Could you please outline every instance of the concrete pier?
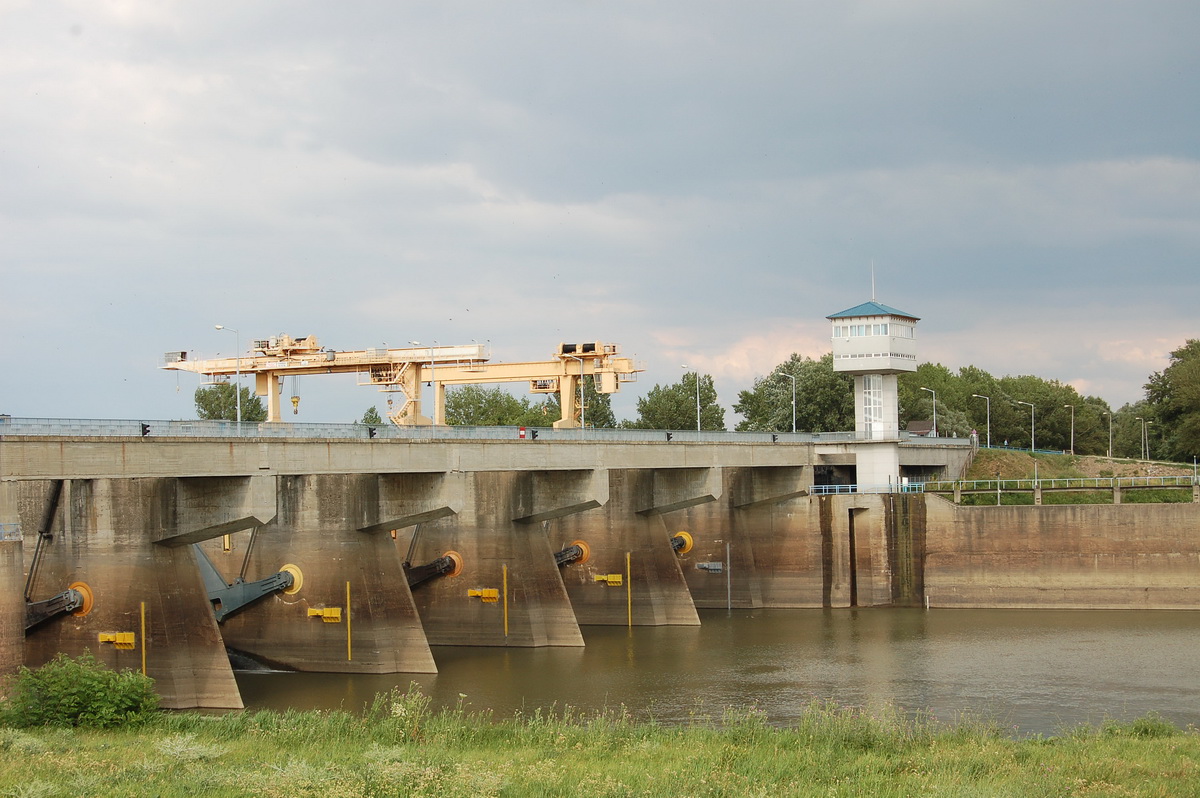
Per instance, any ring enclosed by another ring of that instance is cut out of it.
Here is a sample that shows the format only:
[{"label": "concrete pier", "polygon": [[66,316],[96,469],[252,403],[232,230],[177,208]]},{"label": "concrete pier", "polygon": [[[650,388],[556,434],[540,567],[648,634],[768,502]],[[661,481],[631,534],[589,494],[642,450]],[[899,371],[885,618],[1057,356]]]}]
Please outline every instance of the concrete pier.
[{"label": "concrete pier", "polygon": [[[369,496],[376,480],[373,475],[314,475],[278,477],[278,515],[270,522],[235,535],[228,553],[214,539],[204,549],[230,583],[246,563],[246,581],[265,578],[290,565],[298,569],[303,582],[295,592],[275,593],[225,620],[220,629],[226,645],[277,667],[306,671],[386,673],[397,672],[437,672],[391,536],[359,532],[363,497]],[[337,620],[324,610],[337,610]]]},{"label": "concrete pier", "polygon": [[23,536],[17,506],[17,484],[13,482],[0,482],[0,679],[16,671],[24,662],[24,637],[25,605],[23,591],[25,579],[23,557]]},{"label": "concrete pier", "polygon": [[584,486],[590,478],[573,470],[556,478],[539,472],[484,472],[467,475],[461,487],[465,493],[462,512],[420,524],[408,539],[397,538],[397,543],[413,551],[413,564],[428,562],[454,550],[464,563],[460,575],[441,577],[419,587],[413,596],[429,642],[434,645],[583,646],[583,639],[555,561],[542,521],[593,504]]},{"label": "concrete pier", "polygon": [[[32,600],[46,599],[79,581],[87,585],[95,603],[86,615],[67,615],[47,622],[30,631],[25,639],[25,665],[40,666],[61,651],[75,656],[86,650],[113,668],[143,669],[153,679],[166,707],[237,708],[242,704],[217,625],[189,548],[159,545],[151,541],[172,526],[174,515],[175,479],[69,479],[30,587]],[[21,483],[21,518],[33,518],[42,515],[50,487],[47,482]]]}]

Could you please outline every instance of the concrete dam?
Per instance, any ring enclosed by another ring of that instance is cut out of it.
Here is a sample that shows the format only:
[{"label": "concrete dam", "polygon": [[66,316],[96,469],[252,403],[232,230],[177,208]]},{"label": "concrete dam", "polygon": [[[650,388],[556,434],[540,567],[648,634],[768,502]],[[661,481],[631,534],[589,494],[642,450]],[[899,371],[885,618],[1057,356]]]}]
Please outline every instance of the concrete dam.
[{"label": "concrete dam", "polygon": [[[1200,504],[964,507],[914,488],[924,478],[957,478],[973,454],[969,441],[939,439],[841,440],[799,435],[666,436],[629,441],[601,436],[521,438],[511,430],[505,439],[348,439],[107,435],[0,435],[0,668],[6,671],[89,650],[112,667],[141,669],[154,678],[165,707],[236,708],[242,705],[229,660],[230,651],[278,668],[323,672],[436,672],[430,645],[583,646],[580,625],[696,625],[698,607],[932,607],[1195,608],[1200,557]],[[855,489],[857,461],[886,446],[899,461],[902,483],[872,492]]]}]

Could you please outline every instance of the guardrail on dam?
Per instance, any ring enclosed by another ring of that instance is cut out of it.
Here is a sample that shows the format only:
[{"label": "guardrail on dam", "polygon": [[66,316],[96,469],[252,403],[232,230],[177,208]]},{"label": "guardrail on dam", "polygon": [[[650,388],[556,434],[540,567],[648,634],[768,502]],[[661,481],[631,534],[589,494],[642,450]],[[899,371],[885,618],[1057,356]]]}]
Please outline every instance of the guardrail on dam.
[{"label": "guardrail on dam", "polygon": [[227,648],[279,667],[328,672],[433,672],[430,644],[520,646],[583,645],[580,624],[698,624],[697,607],[996,606],[1191,606],[1196,557],[1196,506],[967,508],[918,493],[812,495],[815,484],[854,481],[854,463],[867,447],[895,447],[903,475],[957,477],[971,454],[967,441],[884,441],[756,439],[729,434],[689,441],[657,432],[652,440],[521,437],[510,427],[503,438],[170,437],[149,435],[0,434],[0,521],[8,532],[0,548],[0,666],[38,665],[61,651],[75,655],[89,649],[112,666],[146,668],[168,707],[240,707]]}]

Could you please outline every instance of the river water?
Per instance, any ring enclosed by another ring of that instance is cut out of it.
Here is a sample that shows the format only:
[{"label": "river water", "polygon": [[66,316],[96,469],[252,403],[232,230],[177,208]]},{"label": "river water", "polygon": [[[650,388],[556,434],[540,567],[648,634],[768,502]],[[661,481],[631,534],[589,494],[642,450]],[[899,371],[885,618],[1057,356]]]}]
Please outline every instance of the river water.
[{"label": "river water", "polygon": [[1154,710],[1178,725],[1200,724],[1200,613],[1187,611],[1115,611],[852,609],[701,610],[701,627],[583,627],[585,648],[433,647],[439,674],[362,675],[238,672],[237,677],[247,708],[342,708],[356,712],[378,692],[416,682],[438,707],[461,705],[470,710],[491,709],[498,717],[555,706],[589,710],[626,708],[636,716],[675,724],[709,716],[718,721],[725,707],[758,707],[773,724],[787,725],[814,699],[861,707],[888,704],[906,712],[927,711],[943,722],[978,715],[1004,725],[1012,735],[1054,735],[1078,724],[1130,719]]}]

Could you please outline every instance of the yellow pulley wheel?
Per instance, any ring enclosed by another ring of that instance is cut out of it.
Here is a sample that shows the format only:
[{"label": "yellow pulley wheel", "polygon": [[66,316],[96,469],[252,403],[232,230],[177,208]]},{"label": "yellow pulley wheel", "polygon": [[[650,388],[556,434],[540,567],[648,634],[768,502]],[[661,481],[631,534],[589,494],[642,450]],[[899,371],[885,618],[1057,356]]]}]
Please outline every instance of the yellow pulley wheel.
[{"label": "yellow pulley wheel", "polygon": [[685,554],[689,552],[693,548],[694,542],[693,538],[687,531],[678,531],[673,537],[673,539],[682,539],[683,543],[677,550],[678,553]]},{"label": "yellow pulley wheel", "polygon": [[71,583],[68,587],[80,593],[83,598],[83,603],[81,607],[73,612],[72,614],[76,616],[85,616],[90,612],[94,605],[94,595],[89,585],[82,581],[78,581]]},{"label": "yellow pulley wheel", "polygon": [[455,551],[449,550],[442,555],[451,559],[454,563],[453,569],[445,574],[445,576],[453,577],[458,575],[463,571],[464,561],[462,555]]},{"label": "yellow pulley wheel", "polygon": [[569,545],[581,547],[580,548],[582,552],[580,558],[575,562],[579,564],[584,564],[590,559],[590,547],[584,540],[575,540]]},{"label": "yellow pulley wheel", "polygon": [[299,592],[303,585],[303,574],[299,566],[290,563],[284,565],[280,568],[280,572],[285,572],[291,574],[293,578],[293,582],[291,586],[281,591],[288,595],[293,595]]}]

